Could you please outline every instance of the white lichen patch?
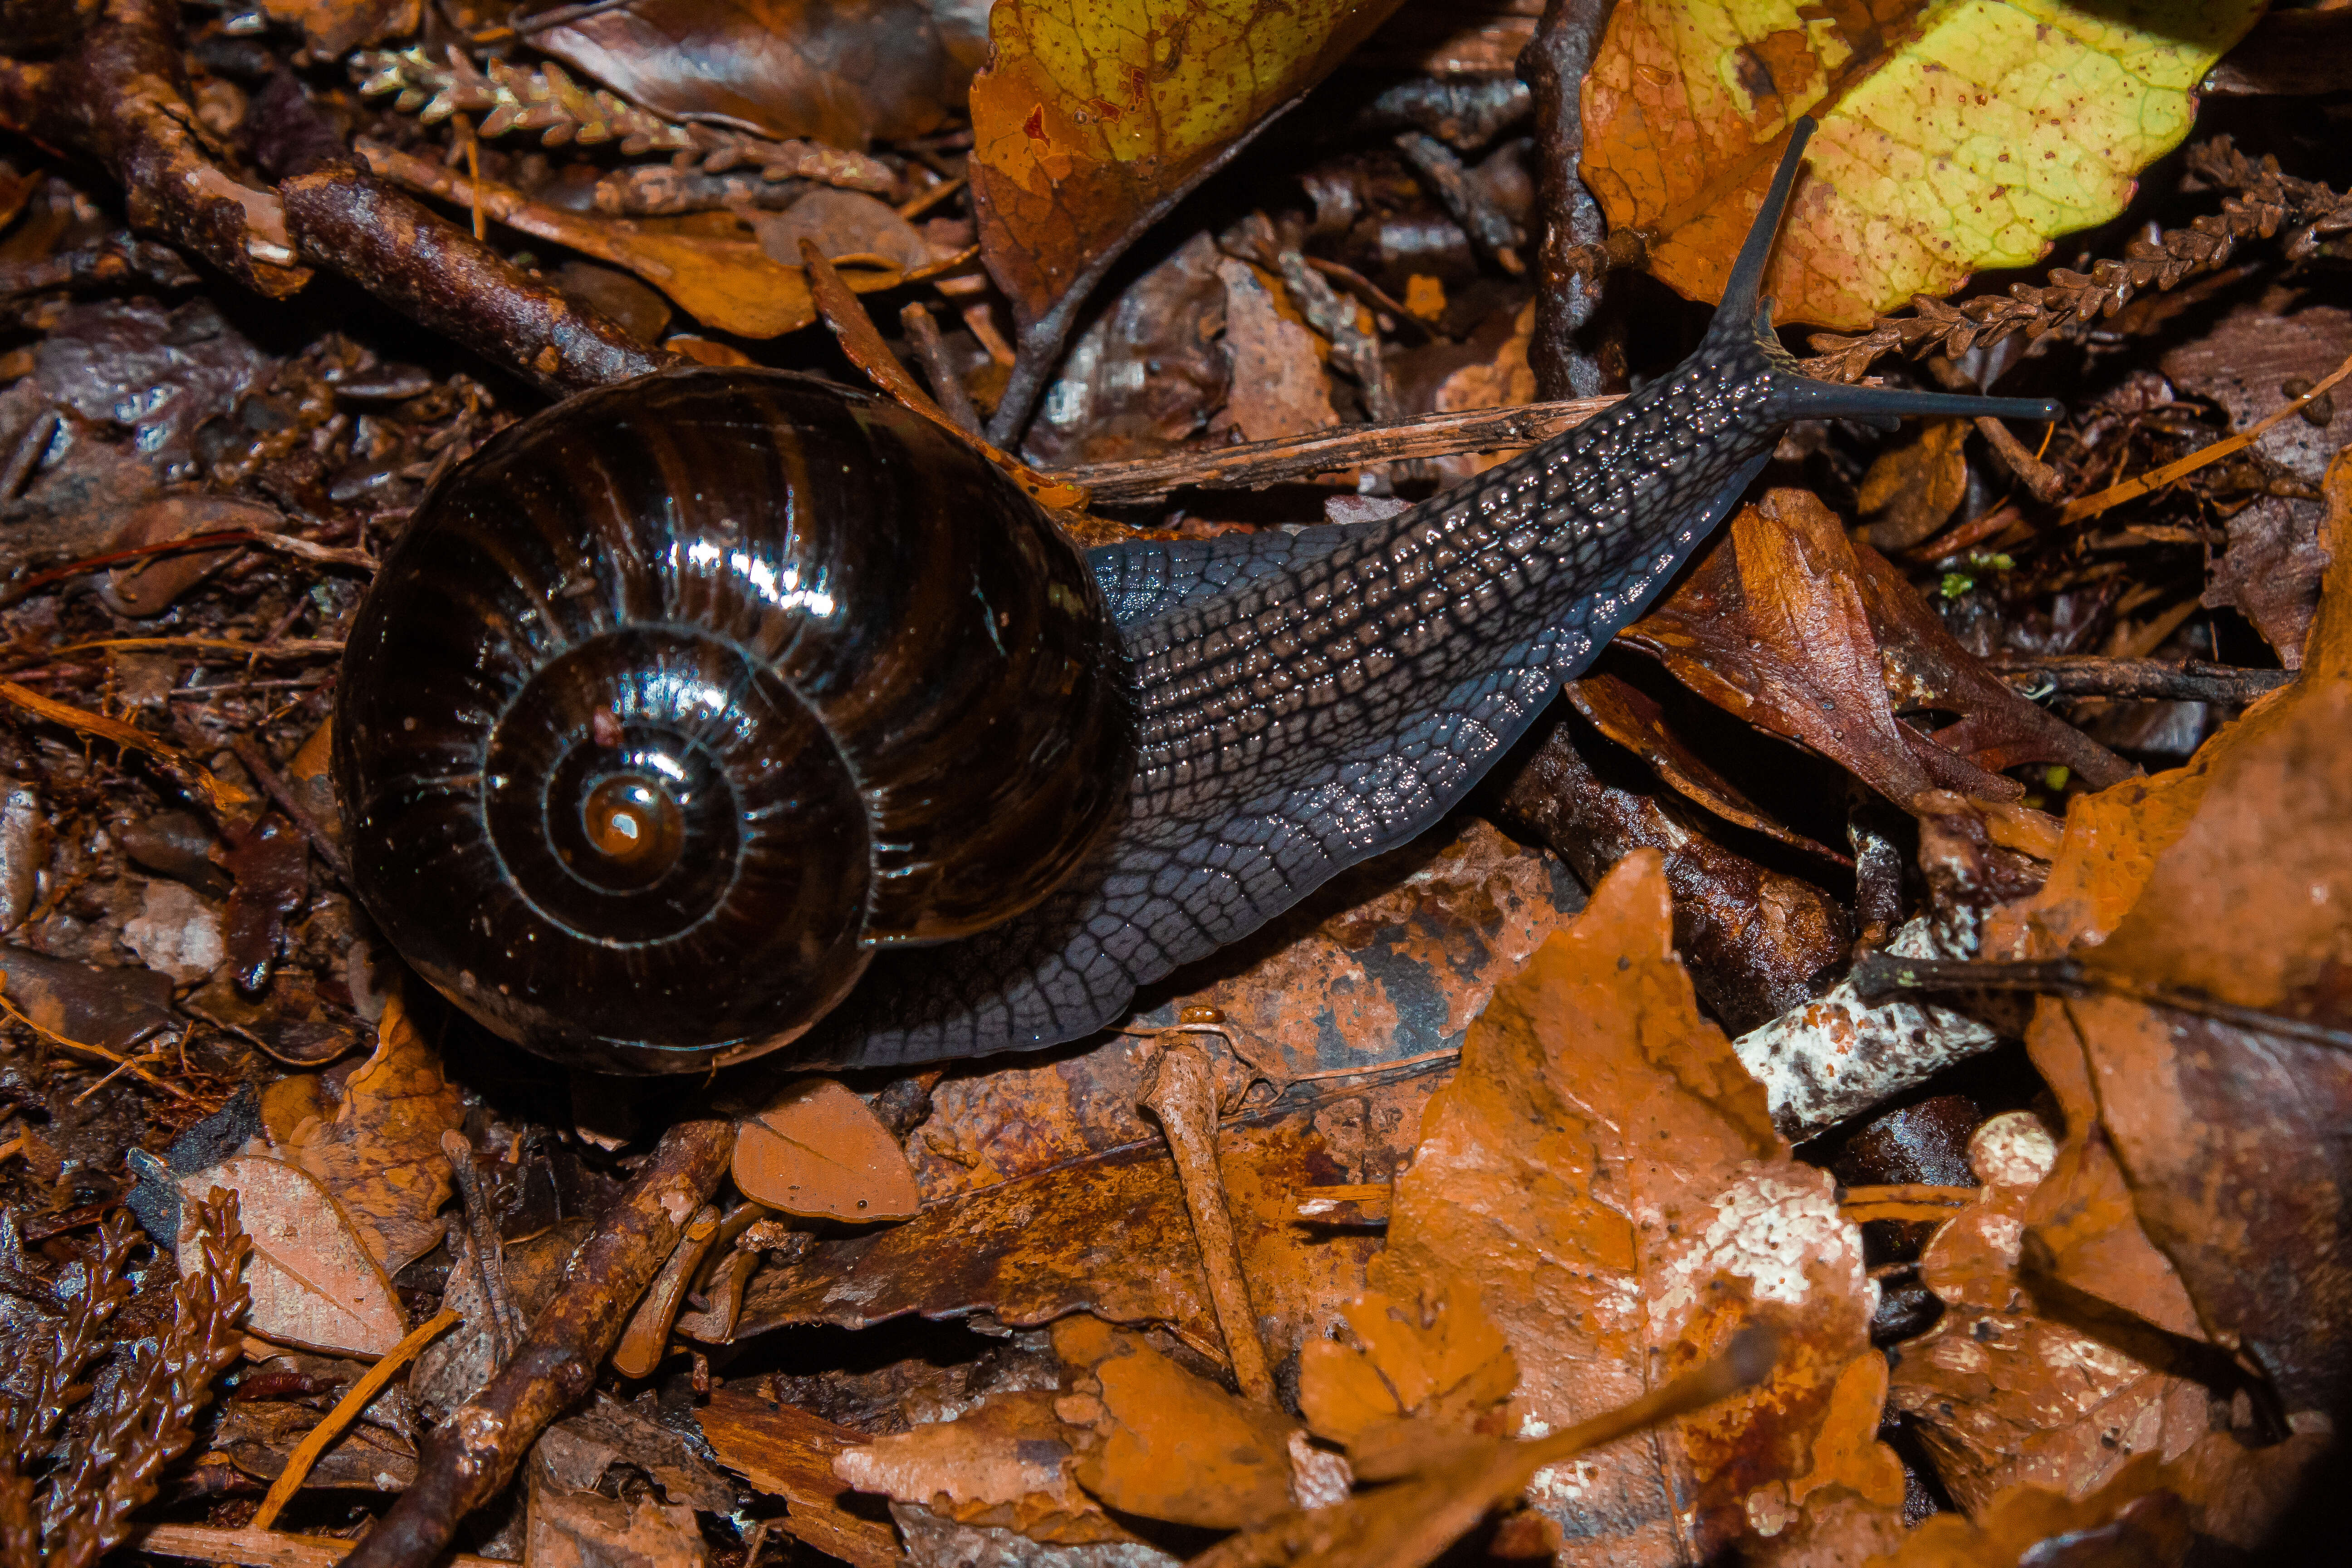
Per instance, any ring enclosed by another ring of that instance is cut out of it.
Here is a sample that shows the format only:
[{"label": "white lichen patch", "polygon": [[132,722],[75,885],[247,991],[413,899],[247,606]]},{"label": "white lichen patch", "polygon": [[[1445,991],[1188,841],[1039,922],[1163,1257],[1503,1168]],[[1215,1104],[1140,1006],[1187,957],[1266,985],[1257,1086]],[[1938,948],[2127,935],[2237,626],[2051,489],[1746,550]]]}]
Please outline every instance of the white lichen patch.
[{"label": "white lichen patch", "polygon": [[2048,1127],[2031,1111],[2011,1111],[1992,1117],[1979,1126],[1970,1137],[1968,1151],[1969,1166],[1986,1185],[2031,1188],[2045,1178],[2057,1163],[2058,1146]]},{"label": "white lichen patch", "polygon": [[1692,1245],[1664,1260],[1652,1304],[1656,1334],[1669,1339],[1693,1313],[1712,1284],[1725,1279],[1746,1281],[1751,1300],[1804,1309],[1820,1285],[1864,1297],[1864,1313],[1874,1309],[1875,1284],[1865,1278],[1858,1230],[1839,1213],[1830,1176],[1824,1172],[1801,1176],[1749,1165],[1713,1202],[1714,1215]]}]

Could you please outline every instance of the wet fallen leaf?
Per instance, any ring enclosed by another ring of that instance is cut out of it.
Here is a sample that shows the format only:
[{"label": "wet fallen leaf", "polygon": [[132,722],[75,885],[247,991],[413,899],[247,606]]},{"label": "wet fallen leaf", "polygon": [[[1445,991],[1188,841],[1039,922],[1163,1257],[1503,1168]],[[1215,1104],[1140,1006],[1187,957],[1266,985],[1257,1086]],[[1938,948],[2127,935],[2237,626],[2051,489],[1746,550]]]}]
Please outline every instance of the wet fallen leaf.
[{"label": "wet fallen leaf", "polygon": [[1013,1530],[1032,1541],[1059,1545],[1132,1540],[1076,1481],[1067,1469],[1077,1442],[1092,1437],[1085,1427],[1074,1428],[1055,1413],[1064,1395],[1053,1390],[1026,1390],[995,1395],[977,1410],[951,1421],[933,1423],[849,1448],[834,1460],[835,1474],[853,1488],[925,1506],[935,1514],[961,1523]]},{"label": "wet fallen leaf", "polygon": [[1078,1482],[1112,1510],[1213,1530],[1244,1528],[1276,1517],[1292,1508],[1288,1437],[1297,1426],[1281,1412],[1242,1400],[1176,1364],[1137,1335],[1118,1331],[1090,1316],[1063,1318],[1055,1327],[1055,1352],[1081,1373],[1056,1411],[1075,1426],[1090,1428],[1096,1441],[1077,1456],[1072,1469]]},{"label": "wet fallen leaf", "polygon": [[528,1480],[524,1558],[534,1568],[703,1568],[710,1557],[691,1508],[665,1504],[651,1497],[609,1498],[590,1489],[567,1488],[548,1477],[544,1457],[535,1453]]},{"label": "wet fallen leaf", "polygon": [[835,1079],[810,1078],[790,1087],[768,1106],[740,1122],[731,1171],[738,1189],[754,1201],[790,1214],[847,1220],[897,1220],[916,1215],[922,1200],[903,1149],[866,1104]]},{"label": "wet fallen leaf", "polygon": [[[329,1191],[306,1172],[271,1158],[238,1155],[180,1179],[184,1199],[194,1200],[217,1186],[236,1193],[242,1223],[254,1246],[246,1278],[252,1296],[246,1328],[265,1338],[327,1353],[382,1356],[400,1342],[408,1329],[383,1272],[362,1244]],[[196,1202],[184,1200],[179,1244],[184,1258],[195,1237]]]},{"label": "wet fallen leaf", "polygon": [[1166,12],[1136,0],[1076,6],[1067,0],[1006,0],[990,10],[991,61],[971,84],[973,205],[988,269],[1008,296],[1025,334],[1071,296],[1181,195],[1243,144],[1251,132],[1326,75],[1394,8],[1395,0],[1312,0],[1286,8],[1176,6]]},{"label": "wet fallen leaf", "polygon": [[[1994,771],[2033,760],[2063,763],[2100,785],[2128,776],[2129,765],[2023,698],[1959,645],[1884,556],[1850,542],[1837,519],[1809,490],[1776,489],[1736,515],[1727,536],[1663,604],[1624,633],[1625,641],[1659,658],[1684,685],[1725,710],[1828,755],[1899,805],[1932,786],[1991,800],[2016,799],[2022,787]],[[1895,717],[1895,709],[1958,710],[1964,718],[1930,736]]]},{"label": "wet fallen leaf", "polygon": [[1519,1374],[1508,1344],[1480,1306],[1476,1288],[1460,1278],[1444,1282],[1438,1294],[1415,1301],[1368,1291],[1343,1310],[1356,1347],[1332,1340],[1311,1341],[1301,1354],[1299,1404],[1316,1435],[1345,1447],[1358,1476],[1370,1480],[1394,1479],[1418,1467],[1412,1462],[1429,1441],[1458,1440],[1478,1419],[1508,1400]]},{"label": "wet fallen leaf", "polygon": [[1615,9],[1584,89],[1585,176],[1615,226],[1650,229],[1652,269],[1691,298],[1717,299],[1795,118],[1816,110],[1822,122],[1764,287],[1785,319],[1853,329],[1918,294],[1943,298],[1978,269],[2031,265],[2058,235],[2100,224],[2124,208],[2136,174],[2183,140],[2194,117],[2196,83],[2263,11],[2252,0],[2214,5],[2168,0],[2122,12],[2058,0],[1938,7],[1901,0],[1822,9],[1790,0],[1748,0],[1725,8],[1643,0]]},{"label": "wet fallen leaf", "polygon": [[1842,864],[1848,858],[1790,828],[1761,811],[1746,795],[1682,741],[1668,722],[1664,707],[1653,696],[1615,675],[1601,669],[1566,685],[1570,700],[1602,734],[1637,754],[1680,794],[1720,816]]},{"label": "wet fallen leaf", "polygon": [[[796,1263],[762,1271],[748,1287],[737,1342],[789,1323],[824,1322],[857,1329],[908,1312],[951,1318],[982,1309],[1006,1326],[1037,1326],[1082,1309],[1118,1324],[1165,1323],[1185,1344],[1213,1359],[1224,1353],[1188,1213],[1164,1138],[1139,1127],[1133,1141],[932,1203],[907,1224],[819,1243]],[[1340,1173],[1388,1174],[1403,1158],[1436,1074],[1428,1068],[1412,1077],[1357,1086],[1302,1085],[1294,1101],[1226,1121],[1218,1130],[1219,1158],[1242,1258],[1271,1359],[1278,1362],[1295,1352],[1364,1288],[1363,1269],[1379,1239],[1360,1231],[1332,1234],[1296,1223],[1296,1194]]]},{"label": "wet fallen leaf", "polygon": [[286,1140],[289,1158],[326,1184],[355,1223],[363,1244],[389,1275],[440,1243],[444,1230],[437,1213],[455,1193],[451,1167],[440,1146],[443,1132],[459,1128],[466,1115],[465,1097],[447,1079],[439,1052],[418,1030],[398,997],[393,998],[379,1021],[376,1049],[345,1081],[342,1101],[331,1120],[294,1128]]},{"label": "wet fallen leaf", "polygon": [[1225,293],[1216,270],[1222,257],[1213,237],[1203,232],[1188,240],[1127,287],[1076,336],[1027,434],[1024,453],[1043,466],[1061,468],[1155,456],[1198,433],[1224,402],[1231,381],[1229,363],[1218,342],[1224,328]]},{"label": "wet fallen leaf", "polygon": [[1767,1117],[1763,1094],[1698,1007],[1674,953],[1661,859],[1649,850],[1628,857],[1595,890],[1589,908],[1501,990],[1470,1034],[1459,1076],[1432,1100],[1412,1168],[1399,1180],[1388,1248],[1370,1266],[1370,1286],[1400,1300],[1421,1300],[1457,1277],[1473,1280],[1517,1361],[1521,1380],[1507,1411],[1517,1432],[1540,1435],[1636,1397],[1760,1315],[1784,1327],[1780,1363],[1764,1389],[1729,1401],[1648,1446],[1593,1452],[1538,1476],[1528,1490],[1534,1506],[1589,1540],[1598,1519],[1621,1561],[1652,1563],[1712,1551],[1751,1530],[1770,1537],[1805,1530],[1809,1512],[1851,1497],[1883,1516],[1901,1502],[1901,1468],[1874,1440],[1885,1364],[1866,1342],[1875,1291],[1864,1276],[1858,1233],[1837,1215],[1828,1174],[1794,1163]]},{"label": "wet fallen leaf", "polygon": [[1248,441],[1269,440],[1325,428],[1339,422],[1330,400],[1330,382],[1323,363],[1323,351],[1314,334],[1292,314],[1286,317],[1277,300],[1278,284],[1245,262],[1228,258],[1218,262],[1216,272],[1225,289],[1226,347],[1231,367],[1231,391],[1223,417]]},{"label": "wet fallen leaf", "polygon": [[[280,1401],[235,1400],[226,1405],[210,1443],[243,1471],[264,1481],[274,1481],[284,1469],[294,1447],[320,1422],[321,1413],[304,1405]],[[414,1444],[394,1429],[362,1419],[328,1446],[305,1474],[304,1487],[394,1493],[414,1483],[417,1468]]]},{"label": "wet fallen leaf", "polygon": [[[2104,1148],[2075,1139],[2062,1173],[2060,1150],[2036,1120],[2020,1111],[1988,1121],[1971,1142],[1972,1159],[1986,1184],[1975,1207],[1944,1226],[1920,1258],[1921,1278],[1947,1305],[1935,1327],[1893,1351],[1892,1405],[1908,1416],[1949,1496],[1970,1516],[1983,1516],[1999,1493],[2024,1484],[2078,1498],[2096,1491],[2138,1455],[2176,1458],[2208,1430],[2208,1399],[2200,1384],[2161,1370],[2078,1327],[2043,1314],[2019,1274],[2020,1249],[2032,1206],[2070,1210],[2076,1224],[2087,1218],[2105,1236],[2139,1231],[2119,1179],[2102,1187],[2099,1167],[2084,1170],[2086,1150],[2095,1160]],[[2127,1293],[2171,1332],[2196,1332],[2188,1300],[2169,1265],[2139,1237],[2145,1287],[2124,1289],[2128,1273],[2112,1245],[2102,1268],[2077,1258],[2071,1277],[2110,1302]]]},{"label": "wet fallen leaf", "polygon": [[1864,476],[1855,499],[1860,511],[1870,520],[1864,535],[1871,545],[1883,552],[1901,552],[1927,538],[1948,521],[1965,498],[1969,475],[1963,447],[1971,428],[1969,421],[1956,419],[1927,419],[1879,454]]},{"label": "wet fallen leaf", "polygon": [[853,1488],[835,1475],[835,1459],[866,1441],[859,1434],[754,1392],[741,1382],[719,1389],[695,1413],[700,1429],[720,1461],[765,1493],[785,1499],[791,1508],[782,1526],[799,1539],[858,1568],[896,1568],[901,1560],[896,1535],[887,1524],[843,1508],[841,1500]]},{"label": "wet fallen leaf", "polygon": [[[1410,1121],[1343,1126],[1340,1119],[1374,1111],[1330,1081],[1451,1057],[1494,991],[1583,902],[1582,888],[1558,858],[1515,843],[1488,823],[1471,818],[1444,838],[1433,837],[1345,873],[1310,900],[1207,966],[1196,986],[1146,1015],[1149,1024],[1174,1024],[1184,1007],[1214,1008],[1235,1058],[1275,1084],[1329,1084],[1315,1103],[1315,1121],[1343,1174],[1319,1180],[1384,1181],[1412,1143]],[[1150,1077],[1148,1048],[1139,1040],[1028,1066],[988,1064],[957,1071],[932,1090],[933,1111],[911,1148],[926,1198],[932,1201],[1135,1143],[1159,1144],[1160,1132],[1134,1109]],[[1226,1093],[1237,1096],[1247,1084],[1229,1081]],[[1383,1101],[1378,1116],[1400,1114]]]},{"label": "wet fallen leaf", "polygon": [[299,27],[312,51],[321,58],[337,58],[359,46],[412,34],[418,26],[421,0],[266,0],[261,8],[272,21]]},{"label": "wet fallen leaf", "polygon": [[1808,491],[1779,489],[1737,513],[1718,557],[1728,553],[1736,582],[1722,571],[1695,576],[1634,628],[1635,644],[1656,653],[1677,678],[1717,706],[1830,756],[1898,805],[1940,783],[1992,794],[2017,790],[1945,753],[1932,779],[1928,744],[1897,722],[1888,700],[1878,645],[1855,579],[1853,551],[1834,516]]},{"label": "wet fallen leaf", "polygon": [[961,98],[984,47],[971,7],[900,0],[635,0],[629,6],[595,11],[532,34],[531,45],[648,108],[673,117],[748,128],[775,138],[811,137],[836,147],[863,148],[870,139],[902,140],[936,129]]}]

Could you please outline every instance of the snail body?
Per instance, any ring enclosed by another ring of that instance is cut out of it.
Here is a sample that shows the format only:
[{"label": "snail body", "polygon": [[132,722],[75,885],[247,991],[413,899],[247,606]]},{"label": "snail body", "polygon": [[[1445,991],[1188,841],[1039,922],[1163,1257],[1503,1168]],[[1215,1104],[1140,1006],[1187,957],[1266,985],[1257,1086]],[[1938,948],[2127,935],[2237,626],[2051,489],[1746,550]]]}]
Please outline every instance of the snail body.
[{"label": "snail body", "polygon": [[812,1064],[879,1066],[979,1056],[1081,1037],[1120,1017],[1137,988],[1256,929],[1347,866],[1405,841],[1441,817],[1725,516],[1793,420],[1928,413],[2056,417],[2051,404],[1818,384],[1801,375],[1773,337],[1756,289],[1809,125],[1801,123],[1705,342],[1674,374],[1567,434],[1381,523],[1074,552],[1014,485],[973,453],[889,404],[780,372],[688,370],[588,393],[507,430],[436,489],[383,565],[348,643],[334,756],[361,897],[425,977],[493,1028],[544,1053],[609,1069],[683,1071],[786,1046]]}]

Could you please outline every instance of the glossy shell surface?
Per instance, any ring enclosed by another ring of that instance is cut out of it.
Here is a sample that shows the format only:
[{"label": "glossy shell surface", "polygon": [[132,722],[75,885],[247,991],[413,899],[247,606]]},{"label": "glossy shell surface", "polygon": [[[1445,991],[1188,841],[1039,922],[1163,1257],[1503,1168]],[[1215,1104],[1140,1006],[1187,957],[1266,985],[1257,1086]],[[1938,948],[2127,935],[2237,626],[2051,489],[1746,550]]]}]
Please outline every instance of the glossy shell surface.
[{"label": "glossy shell surface", "polygon": [[1087,565],[1018,489],[960,444],[892,405],[784,373],[697,369],[651,377],[579,397],[505,431],[435,490],[387,559],[351,634],[337,713],[335,763],[361,896],[395,946],[432,983],[498,1032],[561,1060],[618,1070],[674,1070],[753,1055],[794,1039],[855,985],[876,945],[944,941],[988,927],[1035,903],[1078,862],[1124,799],[1134,753],[1125,669]]}]

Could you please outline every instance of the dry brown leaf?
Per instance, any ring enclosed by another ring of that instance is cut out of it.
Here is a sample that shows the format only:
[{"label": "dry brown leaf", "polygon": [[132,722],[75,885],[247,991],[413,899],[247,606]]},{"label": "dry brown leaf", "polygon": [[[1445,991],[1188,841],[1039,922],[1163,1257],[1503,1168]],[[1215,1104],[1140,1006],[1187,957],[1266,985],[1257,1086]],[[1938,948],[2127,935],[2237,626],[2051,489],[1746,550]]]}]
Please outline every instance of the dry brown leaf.
[{"label": "dry brown leaf", "polygon": [[532,34],[531,45],[661,114],[750,129],[774,138],[809,137],[841,148],[863,148],[870,139],[902,140],[936,129],[962,98],[985,41],[961,29],[957,10],[916,0],[635,0],[626,6],[601,10]]},{"label": "dry brown leaf", "polygon": [[1785,826],[1761,811],[1740,790],[1682,741],[1668,723],[1663,705],[1646,692],[1604,669],[1567,683],[1566,691],[1576,709],[1608,738],[1641,756],[1674,789],[1718,816],[1833,861],[1849,864],[1848,858]]},{"label": "dry brown leaf", "polygon": [[[1986,800],[2015,799],[2022,788],[1995,771],[2031,762],[2060,762],[2099,788],[2130,776],[2130,765],[2022,697],[1958,644],[1898,571],[1874,550],[1850,542],[1837,519],[1809,491],[1780,489],[1736,516],[1729,531],[1665,602],[1624,634],[1626,641],[1661,659],[1677,679],[1717,706],[1830,756],[1902,805],[1913,796],[1894,795],[1925,774],[1937,786]],[[1957,710],[1960,721],[1927,736],[1892,718],[1892,710]]]},{"label": "dry brown leaf", "polygon": [[661,1503],[656,1497],[608,1498],[593,1490],[567,1489],[547,1477],[542,1463],[533,1462],[528,1484],[524,1552],[530,1568],[705,1568],[710,1556],[691,1507]]},{"label": "dry brown leaf", "polygon": [[1898,805],[1937,785],[1987,797],[2018,794],[2018,785],[1987,773],[1898,724],[1890,707],[1879,644],[1858,584],[1854,552],[1836,518],[1809,491],[1779,489],[1735,514],[1726,543],[1671,596],[1629,632],[1631,641],[1659,657],[1678,679],[1717,707],[1832,758]]},{"label": "dry brown leaf", "polygon": [[862,1100],[833,1079],[809,1079],[792,1085],[765,1108],[740,1121],[731,1168],[735,1184],[744,1195],[771,1208],[800,1215],[866,1221],[905,1219],[917,1214],[922,1201],[902,1146]]},{"label": "dry brown leaf", "polygon": [[1625,1562],[1665,1561],[1712,1551],[1751,1530],[1775,1537],[1806,1530],[1811,1511],[1851,1496],[1883,1512],[1900,1505],[1901,1468],[1874,1440],[1880,1360],[1866,1341],[1874,1292],[1864,1275],[1858,1233],[1838,1215],[1828,1174],[1796,1163],[1769,1121],[1762,1091],[1706,1018],[1672,950],[1670,904],[1658,855],[1630,855],[1595,890],[1588,909],[1504,988],[1471,1032],[1458,1077],[1432,1100],[1412,1168],[1399,1180],[1388,1248],[1370,1268],[1371,1288],[1411,1300],[1458,1276],[1475,1281],[1517,1360],[1521,1379],[1507,1413],[1519,1433],[1544,1434],[1636,1398],[1760,1315],[1784,1327],[1784,1349],[1771,1382],[1642,1446],[1593,1452],[1538,1476],[1528,1493],[1535,1505],[1585,1539],[1603,1519],[1611,1549]]},{"label": "dry brown leaf", "polygon": [[1866,472],[1855,498],[1859,510],[1870,521],[1864,536],[1878,551],[1900,552],[1926,539],[1944,525],[1966,497],[1967,473],[1964,447],[1971,422],[1963,419],[1941,418],[1923,421],[1903,439],[1882,451]]},{"label": "dry brown leaf", "polygon": [[845,1450],[833,1462],[835,1475],[857,1489],[923,1505],[935,1514],[966,1524],[1013,1530],[1032,1541],[1055,1544],[1133,1541],[1070,1476],[1068,1463],[1078,1445],[1093,1439],[1089,1428],[1072,1428],[1055,1413],[1062,1395],[1049,1389],[1001,1394],[959,1419],[921,1426]]},{"label": "dry brown leaf", "polygon": [[261,9],[273,22],[299,27],[312,52],[321,58],[334,59],[361,45],[413,35],[419,24],[421,0],[264,0]]},{"label": "dry brown leaf", "polygon": [[[2093,1148],[2078,1137],[2063,1154],[2034,1118],[2021,1111],[1988,1121],[1971,1140],[1971,1162],[1986,1184],[1975,1206],[1940,1229],[1919,1260],[1922,1279],[1948,1306],[1930,1331],[1891,1352],[1893,1406],[1907,1415],[1948,1494],[1971,1517],[1984,1517],[1999,1493],[2024,1485],[2078,1498],[2098,1490],[2139,1455],[2175,1459],[2208,1431],[2208,1399],[2201,1385],[2149,1366],[2125,1350],[2042,1313],[2018,1275],[2021,1245],[2034,1205],[2063,1214],[2074,1227],[2101,1226],[2111,1238],[2104,1259],[2075,1256],[2068,1281],[2116,1304],[2153,1308],[2162,1329],[2194,1333],[2195,1322],[2177,1277],[2143,1237],[2119,1181],[2108,1187],[2084,1160]],[[2127,1238],[2137,1238],[2138,1253],[2124,1255]]]},{"label": "dry brown leaf", "polygon": [[1519,1375],[1508,1344],[1480,1306],[1477,1289],[1465,1279],[1445,1279],[1435,1295],[1403,1302],[1379,1292],[1367,1292],[1343,1310],[1356,1346],[1329,1340],[1310,1341],[1301,1354],[1299,1404],[1314,1434],[1346,1447],[1358,1477],[1370,1480],[1394,1479],[1412,1469],[1410,1460],[1430,1432],[1457,1441],[1481,1417],[1507,1401]]},{"label": "dry brown leaf", "polygon": [[791,1507],[782,1526],[802,1541],[857,1568],[897,1568],[901,1561],[897,1536],[888,1525],[843,1509],[840,1500],[852,1489],[834,1474],[836,1458],[866,1441],[860,1434],[751,1391],[745,1382],[719,1388],[694,1413],[705,1437],[722,1463],[765,1493],[784,1499]]},{"label": "dry brown leaf", "polygon": [[1078,1457],[1073,1469],[1080,1484],[1110,1509],[1174,1523],[1215,1529],[1244,1528],[1276,1517],[1292,1508],[1288,1437],[1297,1426],[1278,1412],[1241,1400],[1179,1366],[1136,1335],[1119,1332],[1090,1316],[1074,1316],[1054,1325],[1055,1349],[1066,1363],[1083,1371],[1056,1411],[1072,1425],[1090,1428],[1097,1442]]},{"label": "dry brown leaf", "polygon": [[438,1051],[421,1036],[396,995],[380,1016],[376,1050],[346,1080],[342,1103],[331,1121],[294,1130],[288,1156],[327,1185],[355,1223],[360,1238],[387,1274],[394,1273],[439,1243],[444,1233],[437,1213],[454,1194],[452,1169],[441,1148],[442,1133],[461,1127],[466,1112],[464,1096],[446,1078]]},{"label": "dry brown leaf", "polygon": [[1281,285],[1246,262],[1227,257],[1215,268],[1225,290],[1226,349],[1231,367],[1230,390],[1224,416],[1245,440],[1254,442],[1307,434],[1339,423],[1330,399],[1330,381],[1323,363],[1324,347],[1305,325],[1282,311],[1276,291]]},{"label": "dry brown leaf", "polygon": [[184,1260],[194,1239],[198,1200],[215,1186],[236,1192],[244,1229],[254,1244],[246,1279],[252,1297],[245,1328],[260,1337],[326,1353],[381,1357],[400,1342],[408,1328],[385,1277],[326,1187],[298,1167],[259,1155],[238,1155],[182,1179],[183,1217],[178,1247]]}]

